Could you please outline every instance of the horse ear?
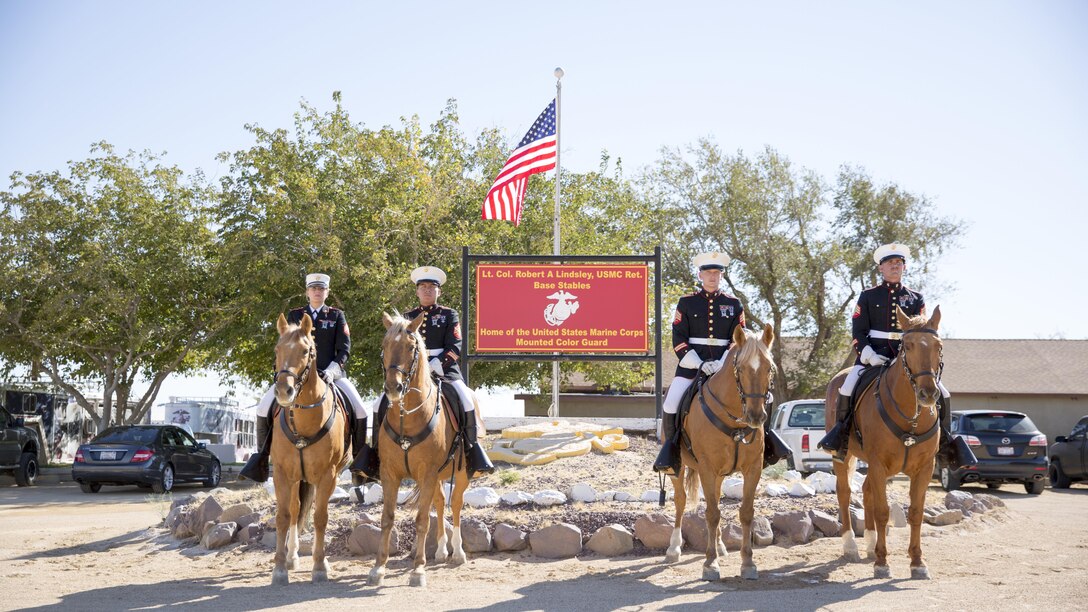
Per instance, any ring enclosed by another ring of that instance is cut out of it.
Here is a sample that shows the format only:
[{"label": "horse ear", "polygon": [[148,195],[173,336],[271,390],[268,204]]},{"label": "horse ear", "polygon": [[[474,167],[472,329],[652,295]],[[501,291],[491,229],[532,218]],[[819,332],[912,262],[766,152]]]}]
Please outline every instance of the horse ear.
[{"label": "horse ear", "polygon": [[940,306],[938,305],[934,310],[933,314],[930,318],[928,323],[928,327],[932,329],[937,330],[941,319]]},{"label": "horse ear", "polygon": [[421,312],[408,326],[409,333],[415,333],[419,328],[422,324],[425,319],[425,313]]},{"label": "horse ear", "polygon": [[285,333],[288,327],[288,323],[283,313],[280,313],[277,322],[277,327],[278,331],[281,336]]},{"label": "horse ear", "polygon": [[313,328],[313,322],[310,316],[304,315],[301,319],[301,323],[300,327],[303,334],[308,335],[310,334]]},{"label": "horse ear", "polygon": [[762,341],[765,346],[769,348],[772,346],[775,336],[773,325],[774,324],[768,323],[764,326],[762,337]]},{"label": "horse ear", "polygon": [[734,328],[733,338],[734,344],[739,347],[744,345],[746,338],[746,334],[743,326],[739,325]]},{"label": "horse ear", "polygon": [[383,323],[385,328],[388,329],[392,326],[393,322],[393,318],[387,313],[383,312]]}]

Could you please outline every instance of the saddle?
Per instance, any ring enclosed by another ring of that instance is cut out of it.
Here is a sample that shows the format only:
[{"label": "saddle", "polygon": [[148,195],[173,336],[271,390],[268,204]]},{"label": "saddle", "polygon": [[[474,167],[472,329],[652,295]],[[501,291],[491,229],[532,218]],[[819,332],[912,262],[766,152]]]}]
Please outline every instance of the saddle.
[{"label": "saddle", "polygon": [[340,411],[345,423],[345,442],[344,449],[350,448],[353,440],[353,433],[356,426],[354,418],[351,418],[353,414],[353,410],[349,410],[350,402],[342,390],[333,384],[328,385],[333,391],[335,409]]},{"label": "saddle", "polygon": [[467,415],[460,397],[453,385],[445,384],[441,378],[435,377],[436,384],[438,384],[440,392],[446,400],[444,407],[448,420],[452,423],[455,433],[459,433],[464,430],[467,423]]},{"label": "saddle", "polygon": [[[852,422],[854,418],[854,412],[857,403],[867,391],[871,389],[879,378],[881,373],[888,365],[883,366],[866,366],[859,375],[859,379],[849,400],[850,418]],[[850,427],[854,438],[858,441],[859,447],[864,448],[862,439],[860,429],[856,427]]]}]

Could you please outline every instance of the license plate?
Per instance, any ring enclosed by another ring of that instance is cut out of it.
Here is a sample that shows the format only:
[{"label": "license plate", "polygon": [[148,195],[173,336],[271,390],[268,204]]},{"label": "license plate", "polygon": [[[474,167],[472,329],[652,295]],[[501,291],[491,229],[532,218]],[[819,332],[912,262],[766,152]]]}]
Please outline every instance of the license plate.
[{"label": "license plate", "polygon": [[1014,448],[1006,446],[998,446],[997,449],[997,454],[1000,455],[1010,455],[1010,456],[1014,454]]},{"label": "license plate", "polygon": [[115,460],[117,455],[116,451],[103,451],[99,453],[99,460]]}]

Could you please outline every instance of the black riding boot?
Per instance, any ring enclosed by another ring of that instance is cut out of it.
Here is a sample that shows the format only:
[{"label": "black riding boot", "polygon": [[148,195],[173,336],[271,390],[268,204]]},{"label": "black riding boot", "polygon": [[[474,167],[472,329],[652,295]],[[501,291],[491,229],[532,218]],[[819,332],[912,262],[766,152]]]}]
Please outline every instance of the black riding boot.
[{"label": "black riding boot", "polygon": [[962,437],[953,437],[950,431],[950,399],[942,396],[938,401],[939,408],[940,434],[939,449],[937,455],[939,462],[953,469],[977,465],[978,461],[973,452]]},{"label": "black riding boot", "polygon": [[680,448],[676,438],[677,429],[676,425],[677,414],[662,413],[663,435],[663,445],[653,466],[654,471],[679,476],[681,468]]},{"label": "black riding boot", "polygon": [[388,397],[382,395],[377,412],[374,418],[372,437],[373,448],[362,444],[362,451],[357,457],[351,468],[353,472],[359,471],[365,478],[376,481],[380,480],[380,457],[378,451],[378,441],[389,404]]},{"label": "black riding boot", "polygon": [[467,465],[468,477],[471,478],[477,473],[490,474],[495,471],[495,467],[484,450],[481,444],[477,443],[477,430],[474,413],[466,413],[466,420],[471,421],[465,425],[465,434]]},{"label": "black riding boot", "polygon": [[270,417],[257,416],[256,423],[256,436],[259,446],[258,451],[251,456],[239,473],[239,480],[251,480],[257,482],[266,482],[269,477],[269,454],[271,438],[270,433]]},{"label": "black riding boot", "polygon": [[368,419],[365,417],[355,419],[355,428],[352,435],[352,450],[354,454],[354,459],[348,470],[354,473],[361,473],[368,476],[371,473],[377,473],[376,467],[372,468],[371,464],[377,465],[377,452],[366,444]]},{"label": "black riding boot", "polygon": [[765,435],[764,444],[764,468],[777,463],[782,459],[786,459],[792,455],[792,451],[788,445],[770,426],[769,418],[764,424],[764,431]]},{"label": "black riding boot", "polygon": [[836,405],[836,423],[833,427],[818,444],[818,447],[830,452],[836,461],[844,461],[848,442],[850,419],[851,415],[850,396],[840,395]]}]

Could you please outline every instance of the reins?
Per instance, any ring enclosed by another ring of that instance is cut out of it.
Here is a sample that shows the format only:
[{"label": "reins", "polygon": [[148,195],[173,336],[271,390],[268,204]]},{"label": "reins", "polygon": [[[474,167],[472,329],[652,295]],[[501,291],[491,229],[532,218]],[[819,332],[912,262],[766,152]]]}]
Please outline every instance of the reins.
[{"label": "reins", "polygon": [[[754,439],[754,435],[757,429],[745,424],[740,427],[733,427],[721,420],[708,404],[704,394],[709,394],[712,400],[722,408],[728,418],[741,424],[741,418],[737,417],[730,413],[727,405],[714,395],[713,391],[709,389],[707,384],[703,383],[699,388],[699,399],[704,414],[714,427],[734,441],[734,454],[733,465],[729,472],[736,471],[739,460],[739,448],[741,444],[750,444]],[[733,363],[733,372],[743,413],[744,398],[761,398],[765,404],[773,387],[774,379],[773,374],[770,378],[767,391],[761,394],[746,393],[740,378],[739,367],[739,351],[734,354]]]},{"label": "reins", "polygon": [[[299,458],[301,479],[305,482],[304,449],[324,438],[330,431],[335,421],[338,410],[334,402],[329,414],[318,431],[313,436],[302,436],[298,432],[295,420],[295,410],[307,410],[323,406],[327,400],[330,386],[326,384],[320,398],[315,402],[308,404],[301,404],[294,402],[280,411],[280,423],[284,433],[291,444],[298,450]],[[280,370],[276,375],[277,383],[281,374],[287,374],[296,377],[297,381],[293,388],[295,398],[299,396],[302,388],[309,379],[311,371],[316,371],[316,347],[312,342],[307,353],[307,364],[300,369],[301,374],[297,374],[286,368]]]},{"label": "reins", "polygon": [[[881,369],[874,391],[878,412],[888,429],[901,441],[905,448],[904,452],[903,465],[900,471],[905,471],[908,461],[911,448],[917,444],[926,441],[938,432],[939,418],[925,432],[917,432],[918,422],[922,412],[922,406],[917,400],[918,389],[916,379],[923,376],[931,376],[939,383],[943,368],[943,348],[940,353],[938,370],[936,372],[928,370],[916,373],[912,372],[907,362],[907,353],[903,344],[898,357],[914,393],[916,409],[913,416],[907,416],[900,408],[895,399],[894,390],[885,377],[888,368]],[[900,417],[907,421],[910,430],[903,429],[892,419],[885,406],[881,396],[881,382],[888,389],[888,396],[893,408]],[[927,333],[939,338],[938,332],[928,327],[903,331],[904,336],[911,333]]]}]

